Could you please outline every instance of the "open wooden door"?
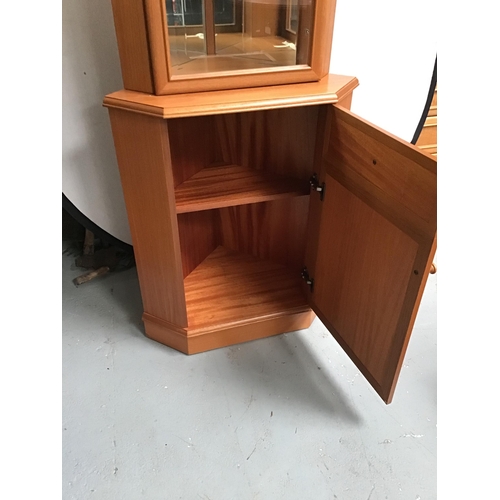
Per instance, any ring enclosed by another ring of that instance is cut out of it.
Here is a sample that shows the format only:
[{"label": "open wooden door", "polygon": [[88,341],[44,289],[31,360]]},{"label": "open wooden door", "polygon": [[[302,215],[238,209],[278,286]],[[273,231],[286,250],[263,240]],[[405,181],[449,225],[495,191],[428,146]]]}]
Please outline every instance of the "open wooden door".
[{"label": "open wooden door", "polygon": [[436,160],[413,146],[381,130],[342,108],[330,106],[327,114],[321,164],[318,174],[321,193],[312,193],[311,216],[315,219],[311,226],[306,259],[307,275],[312,284],[309,294],[311,307],[386,403],[391,401],[435,250],[436,238]]}]

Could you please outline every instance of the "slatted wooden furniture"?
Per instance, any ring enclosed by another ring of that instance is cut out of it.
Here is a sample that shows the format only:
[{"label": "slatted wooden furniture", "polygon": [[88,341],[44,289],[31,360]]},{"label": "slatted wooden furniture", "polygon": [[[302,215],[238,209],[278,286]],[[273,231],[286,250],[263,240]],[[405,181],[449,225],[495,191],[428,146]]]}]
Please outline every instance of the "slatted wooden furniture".
[{"label": "slatted wooden furniture", "polygon": [[430,108],[420,135],[416,143],[416,145],[426,152],[436,157],[437,157],[437,89],[436,87],[433,97]]}]

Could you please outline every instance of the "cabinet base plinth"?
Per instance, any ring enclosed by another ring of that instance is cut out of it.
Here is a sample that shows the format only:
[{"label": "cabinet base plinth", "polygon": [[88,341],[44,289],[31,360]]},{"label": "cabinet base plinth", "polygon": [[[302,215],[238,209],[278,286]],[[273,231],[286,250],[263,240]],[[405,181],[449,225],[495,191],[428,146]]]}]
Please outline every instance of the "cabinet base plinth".
[{"label": "cabinet base plinth", "polygon": [[159,342],[186,354],[195,354],[218,348],[294,331],[309,328],[315,317],[313,310],[308,310],[266,319],[254,320],[223,328],[208,329],[192,334],[185,330],[144,312],[143,319],[147,337]]}]

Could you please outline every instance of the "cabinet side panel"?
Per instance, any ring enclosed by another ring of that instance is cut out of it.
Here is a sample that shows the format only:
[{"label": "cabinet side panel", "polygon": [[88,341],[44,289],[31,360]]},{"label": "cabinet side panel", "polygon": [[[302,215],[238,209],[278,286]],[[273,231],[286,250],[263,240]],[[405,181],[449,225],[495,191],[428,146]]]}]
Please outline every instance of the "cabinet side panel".
[{"label": "cabinet side panel", "polygon": [[110,116],[117,157],[131,231],[142,296],[145,312],[170,323],[182,327],[187,326],[187,321],[177,220],[176,215],[167,126],[164,120],[110,108]]},{"label": "cabinet side panel", "polygon": [[218,237],[217,224],[218,218],[217,211],[213,210],[178,214],[178,222],[183,271],[183,276],[186,277],[217,247]]},{"label": "cabinet side panel", "polygon": [[225,208],[218,210],[220,217],[220,244],[230,250],[253,255],[259,258],[285,264],[296,269],[298,273],[303,268],[309,200],[308,196],[294,198]]},{"label": "cabinet side panel", "polygon": [[133,90],[141,92],[154,93],[154,89],[148,44],[146,22],[143,0],[112,0],[113,14],[123,80],[124,86],[127,90]]}]

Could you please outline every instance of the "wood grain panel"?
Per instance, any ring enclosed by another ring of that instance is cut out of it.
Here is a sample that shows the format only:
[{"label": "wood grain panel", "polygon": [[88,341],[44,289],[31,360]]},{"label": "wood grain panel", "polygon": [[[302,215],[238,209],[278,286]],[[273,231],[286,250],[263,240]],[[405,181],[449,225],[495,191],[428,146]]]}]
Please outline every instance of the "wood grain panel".
[{"label": "wood grain panel", "polygon": [[218,211],[220,219],[220,232],[219,243],[229,249],[264,259],[284,264],[295,270],[298,275],[304,266],[305,239],[308,218],[309,196],[249,205],[244,205],[222,209]]},{"label": "wood grain panel", "polygon": [[[391,401],[425,284],[432,262],[436,241],[436,161],[413,146],[390,135],[345,110],[333,108],[326,126],[327,146],[324,150],[322,173],[325,177],[325,194],[321,209],[314,275],[314,288],[310,295],[310,302],[313,309],[386,403]],[[306,264],[309,269],[311,255],[308,251]]]},{"label": "wood grain panel", "polygon": [[218,153],[218,159],[226,164],[235,164],[240,165],[242,164],[241,159],[242,158],[240,145],[241,129],[241,113],[228,113],[230,114],[218,115],[213,117],[216,124],[217,136],[217,144],[216,149]]},{"label": "wood grain panel", "polygon": [[416,241],[327,174],[326,183],[328,194],[324,203],[314,287],[310,302],[313,309],[382,398],[389,404],[392,398],[435,249],[435,237],[424,244]]},{"label": "wood grain panel", "polygon": [[378,205],[380,210],[385,208],[387,216],[391,216],[403,228],[407,227],[424,237],[435,232],[436,224],[435,217],[437,201],[436,196],[436,160],[421,152],[419,148],[403,141],[374,126],[343,108],[332,106],[328,143],[325,155],[326,172],[350,188],[357,190],[358,196],[369,196],[373,203]]},{"label": "wood grain panel", "polygon": [[182,214],[178,215],[178,224],[183,272],[183,277],[187,276],[218,246],[218,230],[219,218],[217,212],[208,210],[208,211],[197,212]]},{"label": "wood grain panel", "polygon": [[285,333],[309,328],[316,315],[310,310],[298,312],[290,312],[284,315],[250,319],[245,322],[241,322],[235,325],[226,325],[222,328],[209,328],[196,330],[187,335],[187,330],[180,330],[173,325],[145,313],[143,317],[147,337],[187,354],[193,354],[205,351]]},{"label": "wood grain panel", "polygon": [[174,187],[175,187],[187,180],[204,168],[209,166],[215,161],[217,153],[215,148],[217,143],[214,126],[214,118],[210,116],[201,116],[167,120],[170,144],[170,151],[173,173]]},{"label": "wood grain panel", "polygon": [[210,167],[202,170],[176,188],[175,192],[177,213],[183,213],[266,201],[298,196],[303,196],[309,194],[309,184],[306,182],[274,175],[253,169],[236,165],[226,165],[228,166]]},{"label": "wood grain panel", "polygon": [[112,4],[117,41],[124,87],[129,90],[140,92],[154,93],[154,88],[152,70],[150,62],[150,55],[148,43],[146,21],[143,0],[112,0]]},{"label": "wood grain panel", "polygon": [[109,110],[118,163],[132,237],[143,303],[146,312],[180,327],[187,326],[186,308],[184,300],[182,268],[171,164],[166,124],[163,120],[118,110]]},{"label": "wood grain panel", "polygon": [[308,180],[314,169],[314,152],[317,129],[318,115],[318,106],[273,110],[241,114],[241,164],[247,166],[258,169],[264,169],[275,174]]},{"label": "wood grain panel", "polygon": [[292,271],[282,265],[261,260],[251,256],[229,251],[223,247],[219,247],[184,280],[188,321],[188,335],[199,333],[205,329],[226,328],[250,321],[257,321],[294,313],[310,311],[306,299],[302,291],[300,274]]},{"label": "wood grain panel", "polygon": [[309,309],[305,311],[295,312],[292,311],[280,316],[265,317],[264,319],[256,318],[225,328],[197,331],[193,331],[186,337],[187,343],[188,354],[192,354],[231,345],[233,345],[268,337],[280,334],[309,328],[315,317],[314,313]]},{"label": "wood grain panel", "polygon": [[437,144],[437,116],[432,117],[427,117],[416,144],[419,148],[424,145]]},{"label": "wood grain panel", "polygon": [[327,176],[328,195],[324,203],[323,224],[328,224],[328,231],[320,230],[318,260],[316,266],[314,298],[315,303],[338,333],[342,331],[342,338],[376,381],[385,380],[389,358],[386,354],[391,351],[395,331],[402,308],[408,283],[413,274],[413,264],[419,247],[416,242],[333,179]]},{"label": "wood grain panel", "polygon": [[271,109],[284,108],[336,103],[355,89],[359,83],[356,77],[337,75],[328,75],[320,81],[308,83],[257,87],[259,88],[225,90],[188,94],[157,96],[125,90],[117,91],[106,96],[104,100],[104,106],[131,110],[138,113],[169,118],[174,118],[191,116],[214,115]]}]

